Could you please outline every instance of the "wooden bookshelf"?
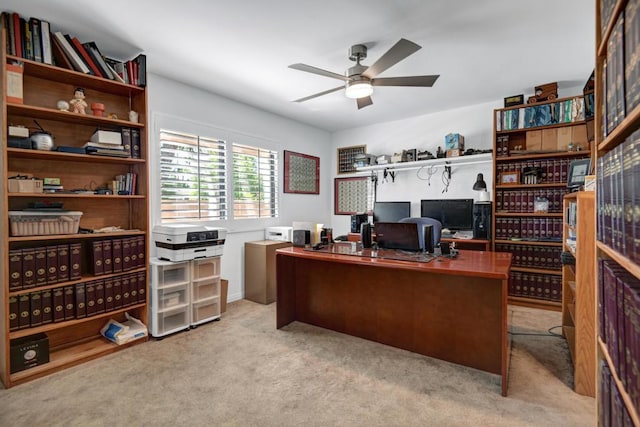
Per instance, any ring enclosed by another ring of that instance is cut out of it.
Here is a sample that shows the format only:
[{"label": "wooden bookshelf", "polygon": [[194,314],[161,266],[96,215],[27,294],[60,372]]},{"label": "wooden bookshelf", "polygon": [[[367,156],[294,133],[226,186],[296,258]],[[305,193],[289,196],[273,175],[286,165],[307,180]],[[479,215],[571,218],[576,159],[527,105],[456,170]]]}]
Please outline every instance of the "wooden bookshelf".
[{"label": "wooden bookshelf", "polygon": [[[0,187],[0,275],[4,284],[0,294],[0,379],[7,388],[128,347],[147,340],[141,339],[125,345],[117,345],[101,337],[100,330],[109,319],[125,321],[125,312],[147,324],[148,318],[147,290],[148,270],[146,266],[106,275],[93,275],[89,268],[88,252],[93,241],[142,237],[144,244],[143,256],[148,260],[149,212],[148,193],[147,88],[127,84],[13,56],[7,54],[6,29],[0,28],[0,50],[2,93],[6,94],[6,65],[20,60],[23,70],[23,103],[10,103],[4,95],[1,100],[0,121],[2,125],[0,171],[3,183]],[[138,290],[146,292],[142,298],[129,301],[128,305],[101,312],[97,310],[84,317],[80,315],[55,322],[16,325],[11,321],[16,313],[10,299],[30,294],[39,294],[63,287],[84,287],[87,283],[135,275],[144,284]],[[119,132],[125,127],[140,132],[140,158],[121,158],[8,147],[6,124],[19,125],[34,129],[34,119],[55,137],[54,146],[83,147],[97,128]],[[10,274],[9,251],[79,243],[81,250],[81,276],[74,280],[50,280],[35,287],[9,290]],[[109,226],[119,227],[122,231],[111,233],[85,233],[12,236],[8,211],[20,211],[28,208],[30,203],[44,200],[62,202],[65,210],[82,212],[80,228],[97,229]],[[137,192],[133,195],[109,195],[65,193],[9,193],[6,183],[9,177],[18,174],[59,178],[65,190],[79,189],[92,190],[110,183],[119,175],[135,172]],[[49,362],[13,374],[10,358],[12,340],[28,337],[38,333],[45,333],[48,339]],[[76,86],[84,88],[87,103],[100,102],[107,106],[107,111],[118,118],[95,116],[88,107],[86,115],[57,110],[57,101],[72,99]],[[138,122],[127,121],[130,109],[138,112]]]}]

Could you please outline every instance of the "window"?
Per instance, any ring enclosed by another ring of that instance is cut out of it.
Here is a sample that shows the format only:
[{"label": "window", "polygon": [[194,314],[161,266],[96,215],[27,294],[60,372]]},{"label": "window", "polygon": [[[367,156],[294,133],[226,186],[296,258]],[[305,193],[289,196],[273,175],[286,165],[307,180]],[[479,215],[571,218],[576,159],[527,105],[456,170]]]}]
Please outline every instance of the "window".
[{"label": "window", "polygon": [[278,160],[276,151],[233,143],[233,179],[234,197],[233,214],[235,219],[262,218],[274,218],[278,216]]},{"label": "window", "polygon": [[160,129],[160,179],[161,201],[161,222],[170,222],[190,220],[222,220],[227,219],[228,213],[227,209],[226,142],[215,139]]}]

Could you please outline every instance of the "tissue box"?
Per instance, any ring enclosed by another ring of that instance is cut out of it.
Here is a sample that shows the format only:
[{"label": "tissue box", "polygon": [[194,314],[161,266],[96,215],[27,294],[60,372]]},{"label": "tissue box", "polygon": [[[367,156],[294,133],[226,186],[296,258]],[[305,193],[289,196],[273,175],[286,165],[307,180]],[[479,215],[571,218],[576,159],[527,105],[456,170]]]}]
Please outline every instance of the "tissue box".
[{"label": "tissue box", "polygon": [[464,151],[464,137],[457,133],[451,133],[445,136],[445,151],[452,150],[457,150]]}]

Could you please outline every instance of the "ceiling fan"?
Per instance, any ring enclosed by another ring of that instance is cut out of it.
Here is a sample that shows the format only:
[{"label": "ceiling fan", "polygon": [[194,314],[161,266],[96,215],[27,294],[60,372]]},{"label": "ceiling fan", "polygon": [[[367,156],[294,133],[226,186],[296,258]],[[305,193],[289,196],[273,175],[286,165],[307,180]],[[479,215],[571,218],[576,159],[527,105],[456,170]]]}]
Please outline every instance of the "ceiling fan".
[{"label": "ceiling fan", "polygon": [[353,45],[349,50],[349,59],[357,63],[345,71],[345,75],[338,74],[305,64],[299,63],[290,65],[289,68],[312,73],[345,81],[343,85],[293,101],[302,102],[343,89],[345,89],[345,95],[349,98],[356,99],[358,110],[374,103],[371,97],[373,86],[397,86],[432,87],[440,75],[433,75],[375,78],[381,73],[409,56],[422,47],[406,39],[401,39],[386,52],[372,65],[368,67],[360,64],[360,61],[367,57],[367,47],[361,44]]}]

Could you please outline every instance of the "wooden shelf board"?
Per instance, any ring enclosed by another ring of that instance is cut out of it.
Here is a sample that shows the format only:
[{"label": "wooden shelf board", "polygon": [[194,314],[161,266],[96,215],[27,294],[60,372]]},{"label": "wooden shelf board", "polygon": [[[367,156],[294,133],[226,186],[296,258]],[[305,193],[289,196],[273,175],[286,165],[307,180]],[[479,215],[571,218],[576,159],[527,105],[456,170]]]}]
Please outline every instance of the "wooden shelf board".
[{"label": "wooden shelf board", "polygon": [[589,150],[582,150],[584,151],[562,152],[557,152],[534,154],[526,154],[511,156],[495,157],[496,162],[517,161],[532,159],[539,159],[552,157],[556,158],[561,157],[587,157],[591,154]]},{"label": "wooden shelf board", "polygon": [[544,274],[555,275],[562,275],[562,271],[560,270],[545,269],[524,267],[512,266],[511,269],[512,271],[516,271],[534,273]]},{"label": "wooden shelf board", "polygon": [[565,183],[541,183],[539,184],[527,184],[505,185],[496,185],[495,188],[498,189],[522,189],[543,188],[552,188],[557,187],[564,188],[568,185]]},{"label": "wooden shelf board", "polygon": [[550,213],[539,213],[511,212],[507,212],[501,211],[495,213],[495,217],[515,217],[513,216],[522,217],[541,217],[562,218],[563,215],[562,212]]},{"label": "wooden shelf board", "polygon": [[69,327],[103,318],[107,318],[123,312],[145,307],[147,303],[139,303],[137,304],[131,305],[119,309],[97,314],[93,316],[56,323],[49,323],[44,325],[10,332],[10,339],[14,339],[32,335],[35,334]]},{"label": "wooden shelf board", "polygon": [[504,240],[495,240],[495,244],[510,244],[523,245],[544,246],[562,246],[562,241],[538,241],[516,240],[512,240],[506,239]]},{"label": "wooden shelf board", "polygon": [[608,151],[623,141],[628,136],[636,130],[637,126],[636,126],[640,121],[640,104],[630,113],[623,120],[598,146],[598,151]]},{"label": "wooden shelf board", "polygon": [[66,346],[62,349],[58,350],[52,349],[49,363],[44,364],[27,370],[11,374],[10,379],[11,385],[16,385],[66,368],[75,365],[106,355],[143,342],[147,341],[149,337],[140,338],[131,342],[122,345],[118,345],[107,340],[101,336],[96,337],[82,342],[76,345]]},{"label": "wooden shelf board", "polygon": [[574,295],[575,295],[576,291],[576,282],[574,281],[568,281],[567,283],[569,288],[570,288]]},{"label": "wooden shelf board", "polygon": [[19,61],[24,64],[24,73],[33,76],[62,83],[89,88],[104,92],[126,96],[137,94],[141,95],[144,91],[143,87],[117,82],[117,81],[94,76],[75,71],[22,58],[11,55],[7,55],[7,60],[12,60]]},{"label": "wooden shelf board", "polygon": [[23,242],[47,240],[79,240],[97,238],[103,237],[108,238],[124,236],[146,235],[145,231],[135,230],[126,230],[121,232],[105,233],[70,234],[60,235],[47,235],[29,236],[9,237],[9,242]]},{"label": "wooden shelf board", "polygon": [[7,114],[12,115],[24,116],[31,118],[51,120],[73,124],[118,127],[144,128],[144,124],[137,122],[131,122],[127,120],[113,119],[86,114],[83,115],[66,111],[62,111],[53,109],[20,104],[7,103]]},{"label": "wooden shelf board", "polygon": [[575,331],[575,327],[564,325],[562,329],[568,345],[570,351],[571,359],[574,365],[576,364],[576,352]]},{"label": "wooden shelf board", "polygon": [[632,420],[635,426],[640,426],[640,417],[639,408],[635,408],[632,400],[622,383],[616,371],[606,345],[598,336],[598,346],[600,350],[600,353],[611,371],[612,377],[616,384],[625,405],[628,410]]},{"label": "wooden shelf board", "polygon": [[84,275],[80,278],[76,280],[70,281],[60,282],[53,284],[41,286],[25,289],[13,291],[9,291],[9,296],[18,296],[22,294],[50,289],[60,288],[65,286],[69,286],[89,281],[96,280],[100,280],[104,279],[118,276],[146,271],[146,267],[143,267],[134,269],[120,272],[116,273],[106,274],[97,276],[91,275]]},{"label": "wooden shelf board", "polygon": [[640,265],[636,264],[628,258],[601,242],[597,240],[596,244],[599,249],[623,267],[629,272],[637,278],[640,279]]},{"label": "wooden shelf board", "polygon": [[80,161],[90,163],[105,163],[128,164],[142,164],[147,163],[145,159],[113,157],[71,153],[52,151],[11,148],[7,148],[6,150],[8,157],[13,158],[34,159],[52,161],[71,161],[75,162]]},{"label": "wooden shelf board", "polygon": [[561,303],[562,302],[544,300],[532,298],[512,296],[508,296],[508,303],[515,305],[528,307],[532,308],[536,308],[560,312],[562,308]]},{"label": "wooden shelf board", "polygon": [[144,199],[147,197],[144,195],[112,195],[90,194],[64,193],[49,193],[45,192],[43,193],[8,193],[9,197],[48,198],[84,198],[107,199],[127,200],[128,199]]}]

